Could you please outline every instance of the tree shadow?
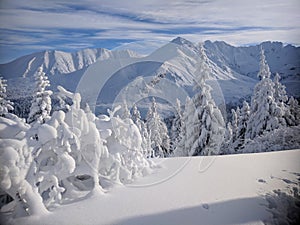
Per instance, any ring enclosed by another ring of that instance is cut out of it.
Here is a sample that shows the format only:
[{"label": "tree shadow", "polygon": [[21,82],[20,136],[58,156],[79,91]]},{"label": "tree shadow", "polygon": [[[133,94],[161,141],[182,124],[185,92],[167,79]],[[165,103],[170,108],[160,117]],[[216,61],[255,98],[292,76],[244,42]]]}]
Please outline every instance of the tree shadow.
[{"label": "tree shadow", "polygon": [[[147,215],[143,215],[135,217],[125,219],[117,222],[116,224],[123,225],[141,225],[139,224],[147,225],[160,224],[167,225],[182,224],[189,225],[196,224],[194,225],[206,224],[204,225],[210,224],[219,225],[240,224],[257,222],[266,220],[271,218],[271,214],[266,210],[267,206],[266,200],[262,197],[253,197],[251,198],[244,198],[231,200],[209,204],[204,204],[197,206],[186,208],[178,209],[170,211],[155,214]],[[159,201],[157,204],[159,205]]]},{"label": "tree shadow", "polygon": [[267,202],[267,208],[266,210],[272,214],[272,219],[266,223],[267,225],[272,224],[300,224],[300,199],[299,190],[297,186],[291,188],[287,192],[287,190],[283,191],[279,189],[275,190],[272,192],[265,195],[265,198]]}]

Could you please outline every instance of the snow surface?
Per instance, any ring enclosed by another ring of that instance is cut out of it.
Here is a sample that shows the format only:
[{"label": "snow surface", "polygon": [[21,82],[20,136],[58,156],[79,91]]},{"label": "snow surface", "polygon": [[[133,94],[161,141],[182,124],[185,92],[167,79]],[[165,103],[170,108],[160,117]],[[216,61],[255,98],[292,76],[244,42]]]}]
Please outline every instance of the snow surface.
[{"label": "snow surface", "polygon": [[[54,224],[95,225],[114,224],[133,225],[148,224],[181,225],[198,224],[287,224],[284,222],[296,222],[299,207],[292,201],[299,201],[299,189],[300,167],[299,162],[300,150],[291,150],[288,151],[235,155],[183,158],[177,158],[157,159],[157,163],[162,166],[150,175],[137,180],[127,186],[115,185],[106,187],[106,193],[94,193],[84,200],[64,205],[45,215],[25,217],[9,221],[11,224],[50,225]],[[4,213],[1,217],[5,219]]]}]

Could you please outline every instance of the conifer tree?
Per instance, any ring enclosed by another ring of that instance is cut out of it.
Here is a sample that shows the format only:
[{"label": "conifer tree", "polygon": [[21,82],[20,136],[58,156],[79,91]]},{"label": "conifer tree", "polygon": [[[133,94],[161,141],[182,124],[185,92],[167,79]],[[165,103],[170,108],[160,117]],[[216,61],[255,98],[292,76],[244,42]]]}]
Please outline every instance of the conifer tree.
[{"label": "conifer tree", "polygon": [[181,105],[179,99],[176,99],[175,116],[175,117],[172,123],[171,132],[171,150],[174,151],[174,150],[178,144],[180,140],[180,135],[182,127],[182,114]]},{"label": "conifer tree", "polygon": [[239,116],[237,131],[236,135],[237,139],[236,142],[237,142],[235,146],[236,146],[237,150],[238,149],[244,144],[245,140],[245,136],[248,122],[250,114],[250,108],[249,104],[245,101],[244,100],[243,105],[240,111]]},{"label": "conifer tree", "polygon": [[5,116],[8,112],[13,110],[13,103],[10,101],[5,98],[7,98],[6,91],[7,84],[7,80],[6,80],[1,77],[0,78],[0,116]]},{"label": "conifer tree", "polygon": [[122,109],[123,112],[121,117],[124,119],[130,118],[131,116],[130,112],[127,105],[127,103],[124,99],[123,106],[123,111]]},{"label": "conifer tree", "polygon": [[240,113],[239,106],[236,111],[233,108],[231,111],[232,117],[231,128],[232,130],[231,143],[234,143],[237,139],[237,135],[239,115]]},{"label": "conifer tree", "polygon": [[283,118],[280,118],[281,125],[282,124],[286,124],[290,126],[296,125],[297,123],[297,121],[295,117],[291,111],[291,108],[288,102],[289,99],[286,92],[286,87],[280,81],[280,77],[278,73],[277,72],[274,78],[274,97],[275,101],[282,112],[283,114]]},{"label": "conifer tree", "polygon": [[280,82],[280,78],[281,78],[279,74],[277,72],[274,78],[274,97],[276,102],[279,103],[279,102],[286,103],[288,101],[288,97],[285,89],[287,88],[282,84]]},{"label": "conifer tree", "polygon": [[180,129],[178,144],[175,146],[174,152],[173,150],[173,155],[178,157],[181,156],[188,156],[188,149],[186,148],[187,144],[187,126],[186,124],[188,120],[189,114],[190,116],[190,111],[193,105],[191,99],[188,97],[187,96],[185,103],[185,108],[182,117],[181,131]]},{"label": "conifer tree", "polygon": [[155,100],[155,98],[152,99],[152,104],[147,114],[146,122],[151,141],[151,145],[154,151],[155,155],[156,156],[161,157],[165,157],[169,155],[170,142],[167,128],[165,124],[161,119],[157,111],[157,106]]},{"label": "conifer tree", "polygon": [[211,70],[208,64],[208,59],[205,53],[203,46],[201,44],[200,49],[200,61],[196,71],[195,84],[194,88],[199,91],[192,99],[195,109],[195,113],[191,115],[192,117],[189,116],[189,120],[193,122],[191,126],[187,125],[188,130],[187,131],[188,140],[191,139],[192,143],[189,150],[189,155],[204,155],[219,154],[221,145],[224,140],[225,132],[225,124],[221,112],[216,105],[211,95],[211,88],[206,81],[208,80],[211,73]]},{"label": "conifer tree", "polygon": [[151,142],[150,135],[147,129],[146,125],[142,119],[139,111],[136,105],[134,105],[132,111],[131,118],[133,121],[137,126],[141,134],[142,140],[142,147],[144,152],[143,152],[144,154],[147,158],[154,157],[154,155],[153,150],[151,146]]},{"label": "conifer tree", "polygon": [[292,96],[289,100],[287,104],[289,108],[290,114],[289,118],[288,116],[289,122],[289,124],[292,126],[296,126],[300,124],[300,106],[297,100]]},{"label": "conifer tree", "polygon": [[232,136],[233,134],[232,129],[233,131],[231,122],[228,122],[227,125],[225,135],[225,141],[228,145],[229,144],[232,142]]},{"label": "conifer tree", "polygon": [[144,121],[141,120],[141,116],[139,111],[136,105],[134,103],[132,110],[131,118],[136,125],[140,128],[141,127],[141,123]]},{"label": "conifer tree", "polygon": [[252,95],[249,121],[247,126],[246,137],[252,139],[257,136],[261,135],[265,132],[271,131],[278,128],[280,125],[284,125],[282,120],[284,113],[278,105],[275,100],[274,95],[275,91],[274,88],[274,84],[270,78],[271,73],[268,65],[266,61],[263,48],[262,50],[261,48],[260,68],[258,76],[261,80],[256,85],[254,89],[254,95]]},{"label": "conifer tree", "polygon": [[36,86],[35,91],[32,102],[28,119],[27,118],[28,123],[38,122],[39,124],[45,123],[46,119],[49,119],[51,110],[51,99],[52,91],[48,90],[45,89],[50,86],[50,82],[49,82],[48,78],[44,72],[42,67],[39,67],[38,70],[35,75],[35,81]]}]

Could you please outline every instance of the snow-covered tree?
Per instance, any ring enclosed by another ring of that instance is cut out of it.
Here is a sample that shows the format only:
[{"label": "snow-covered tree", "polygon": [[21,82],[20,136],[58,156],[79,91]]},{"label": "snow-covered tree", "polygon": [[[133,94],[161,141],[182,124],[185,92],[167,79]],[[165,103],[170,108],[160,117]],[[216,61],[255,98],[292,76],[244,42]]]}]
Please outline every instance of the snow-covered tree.
[{"label": "snow-covered tree", "polygon": [[[195,80],[195,84],[194,88],[199,91],[192,99],[195,109],[195,113],[190,115],[187,125],[187,140],[191,140],[189,148],[189,155],[204,155],[219,154],[221,145],[224,140],[225,132],[225,125],[223,117],[220,111],[216,105],[211,95],[211,88],[206,81],[208,80],[211,73],[211,70],[208,64],[208,59],[205,53],[203,46],[201,44],[200,49],[200,60],[196,72]],[[189,121],[193,124],[188,125]]]},{"label": "snow-covered tree", "polygon": [[[183,156],[188,156],[188,145],[189,147],[187,140],[187,131],[189,131],[188,127],[187,126],[189,115],[190,115],[194,113],[194,106],[190,97],[187,97],[185,103],[185,108],[182,116],[182,120],[181,129],[179,134],[178,143],[175,147],[174,152],[173,150],[173,155],[178,157]],[[187,149],[186,147],[187,145]]]},{"label": "snow-covered tree", "polygon": [[300,106],[297,100],[292,96],[289,100],[287,104],[287,105],[289,109],[290,115],[287,117],[289,125],[294,126],[296,126],[300,124]]},{"label": "snow-covered tree", "polygon": [[101,157],[107,155],[107,149],[104,145],[104,141],[101,137],[95,123],[96,117],[87,106],[84,112],[80,107],[81,96],[77,93],[74,94],[65,90],[64,88],[58,87],[60,94],[72,99],[73,104],[68,107],[68,112],[58,111],[54,112],[50,119],[36,128],[32,126],[33,132],[37,133],[38,139],[30,139],[30,145],[34,146],[35,160],[31,170],[33,179],[32,183],[37,185],[40,194],[43,198],[44,203],[47,207],[51,207],[56,204],[61,204],[65,195],[69,198],[74,197],[72,193],[80,191],[86,191],[83,183],[86,179],[90,179],[93,185],[89,189],[95,191],[101,189],[99,181],[99,168]]},{"label": "snow-covered tree", "polygon": [[[143,153],[142,138],[138,128],[130,118],[123,120],[113,114],[118,110],[109,111],[110,117],[103,115],[98,118],[91,111],[88,106],[84,110],[80,108],[81,96],[77,93],[72,93],[59,86],[60,95],[65,99],[71,99],[71,105],[65,104],[66,112],[61,110],[53,112],[52,116],[42,124],[31,126],[16,116],[11,118],[0,117],[0,122],[7,126],[0,126],[0,193],[9,196],[13,199],[14,217],[45,213],[53,206],[64,203],[64,200],[72,201],[89,193],[102,192],[100,181],[101,177],[120,184],[132,182],[136,177],[145,175],[149,173],[153,164]],[[32,138],[33,131],[37,138]]]},{"label": "snow-covered tree", "polygon": [[128,106],[126,101],[124,100],[122,109],[122,113],[121,118],[126,119],[131,117],[130,110],[129,112]]},{"label": "snow-covered tree", "polygon": [[102,115],[96,122],[97,127],[100,131],[101,137],[105,137],[106,142],[105,145],[108,149],[109,153],[108,157],[101,160],[100,167],[100,173],[101,175],[111,179],[113,181],[119,183],[129,183],[133,181],[136,177],[146,175],[152,164],[150,160],[148,160],[144,153],[142,141],[143,140],[138,128],[131,119],[127,119],[123,120],[118,117],[113,116],[121,107],[115,107],[113,111],[109,111],[109,117]]},{"label": "snow-covered tree", "polygon": [[274,95],[275,91],[274,88],[274,84],[270,78],[271,73],[268,65],[266,61],[263,48],[262,50],[261,48],[260,68],[258,76],[261,80],[256,85],[254,89],[254,95],[252,95],[249,121],[247,126],[246,137],[252,139],[257,136],[262,135],[264,132],[269,131],[276,129],[280,126],[284,126],[285,122],[283,118],[284,112],[281,107],[279,107],[275,100]]},{"label": "snow-covered tree", "polygon": [[264,80],[266,78],[270,78],[271,76],[271,74],[269,66],[266,60],[265,53],[264,55],[264,50],[261,45],[260,58],[260,65],[259,63],[260,69],[257,76],[260,80]]},{"label": "snow-covered tree", "polygon": [[36,86],[35,91],[32,102],[29,115],[27,119],[28,123],[32,123],[37,122],[41,124],[45,123],[46,120],[49,119],[50,114],[51,110],[51,99],[52,91],[48,90],[45,89],[50,86],[50,82],[49,82],[48,78],[44,72],[42,67],[39,67],[38,70],[35,75]]},{"label": "snow-covered tree", "polygon": [[238,106],[237,109],[237,110],[232,109],[231,112],[232,116],[231,127],[232,130],[231,143],[234,143],[237,139],[238,124],[239,122],[240,110]]},{"label": "snow-covered tree", "polygon": [[138,125],[142,122],[141,120],[141,116],[139,111],[136,105],[137,104],[134,104],[132,110],[131,118],[136,125]]},{"label": "snow-covered tree", "polygon": [[181,105],[179,99],[176,99],[175,113],[175,117],[173,120],[171,130],[171,150],[174,151],[180,140],[180,135],[182,127],[182,112]]},{"label": "snow-covered tree", "polygon": [[244,144],[245,140],[245,136],[248,122],[250,115],[250,107],[246,100],[245,102],[244,100],[242,108],[240,109],[239,116],[237,131],[236,136],[236,145],[235,143],[236,148],[239,148]]},{"label": "snow-covered tree", "polygon": [[282,103],[286,103],[288,101],[288,97],[286,91],[286,87],[280,82],[280,78],[281,78],[279,74],[277,72],[274,78],[274,98],[277,103],[282,102]]},{"label": "snow-covered tree", "polygon": [[147,114],[146,121],[147,128],[150,135],[151,143],[151,145],[154,151],[155,156],[161,157],[165,157],[169,155],[170,146],[170,142],[167,128],[165,124],[161,119],[157,111],[157,107],[156,102],[154,97],[152,100],[152,104]]},{"label": "snow-covered tree", "polygon": [[11,101],[7,100],[6,89],[7,85],[7,81],[1,77],[0,78],[0,116],[5,116],[8,112],[13,110],[13,103]]},{"label": "snow-covered tree", "polygon": [[228,122],[226,127],[225,138],[224,143],[227,149],[228,147],[228,146],[232,141],[232,136],[233,134],[232,129],[233,131],[231,122]]},{"label": "snow-covered tree", "polygon": [[13,216],[18,217],[41,214],[47,211],[43,203],[42,198],[39,194],[36,188],[33,187],[33,183],[27,178],[30,177],[29,172],[31,166],[34,161],[32,151],[32,147],[28,145],[28,141],[26,137],[29,128],[29,125],[19,118],[17,116],[9,118],[0,117],[0,124],[5,124],[5,132],[0,127],[0,132],[1,136],[0,141],[0,190],[3,191],[12,198],[14,207]]},{"label": "snow-covered tree", "polygon": [[142,146],[144,155],[148,158],[153,157],[154,157],[154,153],[152,148],[151,145],[151,141],[150,136],[145,123],[141,120],[141,116],[139,111],[136,105],[134,105],[132,109],[132,111],[131,118],[138,128],[141,134],[142,138]]},{"label": "snow-covered tree", "polygon": [[248,121],[250,114],[250,107],[249,105],[245,100],[241,109],[238,106],[236,110],[232,109],[232,118],[231,122],[228,122],[225,137],[225,141],[222,147],[224,148],[224,153],[226,153],[230,154],[238,152],[244,145],[245,141],[245,137]]},{"label": "snow-covered tree", "polygon": [[277,72],[274,78],[274,97],[277,104],[280,108],[283,113],[283,117],[287,125],[292,126],[299,124],[299,116],[295,115],[295,112],[297,112],[296,107],[297,109],[297,103],[292,96],[289,100],[286,91],[286,87],[280,81],[280,77],[278,73]]}]

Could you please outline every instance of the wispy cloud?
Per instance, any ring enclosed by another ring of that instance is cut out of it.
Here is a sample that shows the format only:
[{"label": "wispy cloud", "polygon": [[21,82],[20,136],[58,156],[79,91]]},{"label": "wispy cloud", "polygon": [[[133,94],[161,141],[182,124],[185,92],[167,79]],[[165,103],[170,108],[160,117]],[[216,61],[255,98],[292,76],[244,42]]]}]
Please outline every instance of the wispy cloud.
[{"label": "wispy cloud", "polygon": [[[0,40],[1,48],[0,63],[27,53],[38,49],[42,50],[46,47],[50,49],[57,48],[65,50],[72,50],[76,48],[95,47],[104,47],[109,48],[129,46],[128,43],[135,42],[143,43],[144,51],[148,40],[150,49],[152,44],[169,40],[177,36],[182,36],[196,42],[208,39],[213,40],[223,40],[235,45],[247,44],[269,40],[274,40],[300,45],[300,13],[300,4],[299,0],[284,1],[280,0],[254,0],[250,1],[228,0],[175,0],[171,1],[165,0],[150,0],[146,1],[134,0],[115,1],[101,0],[67,1],[69,0],[34,1],[2,0],[0,4]],[[21,47],[25,45],[25,49]]]}]

